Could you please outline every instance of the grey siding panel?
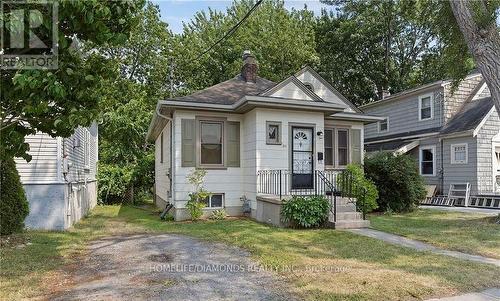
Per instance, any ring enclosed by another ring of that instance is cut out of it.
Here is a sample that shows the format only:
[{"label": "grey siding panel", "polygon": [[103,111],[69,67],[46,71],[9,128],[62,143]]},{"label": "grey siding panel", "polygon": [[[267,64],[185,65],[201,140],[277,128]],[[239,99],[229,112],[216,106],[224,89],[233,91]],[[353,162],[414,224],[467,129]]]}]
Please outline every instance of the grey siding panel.
[{"label": "grey siding panel", "polygon": [[403,99],[380,104],[374,107],[364,109],[364,112],[368,114],[384,117],[389,117],[389,130],[382,133],[378,133],[378,123],[369,124],[365,126],[365,139],[408,132],[434,128],[442,126],[442,112],[441,108],[442,104],[442,88],[440,88],[429,92],[423,92],[421,95],[433,93],[434,97],[434,116],[432,120],[419,121],[419,113],[418,109],[419,105],[419,95],[411,95]]},{"label": "grey siding panel", "polygon": [[[64,154],[67,156],[70,166],[68,174],[65,179],[70,182],[76,182],[88,180],[95,180],[97,171],[98,143],[98,135],[97,124],[94,124],[88,128],[82,127],[77,128],[72,136],[68,138],[64,138]],[[86,147],[89,147],[89,154],[90,156],[88,169],[86,169],[85,158]]]},{"label": "grey siding panel", "polygon": [[196,152],[195,129],[195,119],[181,119],[181,132],[182,138],[181,151],[182,153],[181,158],[183,167],[192,167],[196,166]]},{"label": "grey siding panel", "polygon": [[351,135],[350,139],[351,147],[351,162],[355,164],[361,164],[362,158],[361,160],[362,153],[361,130],[357,129],[351,129],[350,133]]},{"label": "grey siding panel", "polygon": [[[477,183],[477,151],[476,138],[472,137],[460,137],[443,140],[443,160],[444,174],[443,172],[444,180],[444,193],[447,194],[451,184],[458,183],[470,183],[471,187],[471,193],[476,193],[478,188]],[[451,164],[451,144],[468,143],[468,164]]]},{"label": "grey siding panel", "polygon": [[29,214],[25,221],[25,227],[32,229],[57,230],[63,230],[66,228],[65,223],[66,214],[65,205],[65,190],[67,185],[63,184],[40,184],[38,185],[24,185],[26,196],[29,203]]},{"label": "grey siding panel", "polygon": [[493,183],[493,159],[492,138],[500,132],[500,119],[496,111],[493,112],[479,131],[477,137],[477,169],[478,187],[478,191],[485,192],[491,192],[494,190]]}]

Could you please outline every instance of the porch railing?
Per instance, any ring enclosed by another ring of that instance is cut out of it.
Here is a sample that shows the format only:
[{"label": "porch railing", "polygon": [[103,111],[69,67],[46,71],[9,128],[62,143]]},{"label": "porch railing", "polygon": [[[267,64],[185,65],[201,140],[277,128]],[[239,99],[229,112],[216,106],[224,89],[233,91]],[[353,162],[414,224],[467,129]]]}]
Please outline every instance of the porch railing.
[{"label": "porch railing", "polygon": [[[287,196],[315,196],[319,195],[326,196],[330,201],[332,205],[331,211],[336,222],[337,197],[346,197],[350,198],[356,195],[356,188],[353,184],[353,179],[352,174],[346,171],[325,171],[315,170],[312,175],[312,183],[308,187],[304,185],[294,187],[292,180],[293,176],[291,170],[281,169],[258,170],[257,177],[257,185],[258,183],[257,193],[279,196],[280,199]],[[365,218],[364,213],[362,218]]]}]

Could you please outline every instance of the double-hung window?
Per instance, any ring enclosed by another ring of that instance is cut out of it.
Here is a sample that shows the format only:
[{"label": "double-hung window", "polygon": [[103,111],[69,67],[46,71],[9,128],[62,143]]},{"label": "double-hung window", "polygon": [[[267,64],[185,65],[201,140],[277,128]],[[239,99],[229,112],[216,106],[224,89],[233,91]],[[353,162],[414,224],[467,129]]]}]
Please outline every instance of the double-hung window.
[{"label": "double-hung window", "polygon": [[200,164],[210,166],[223,166],[223,129],[224,121],[205,121],[201,120],[200,123]]},{"label": "double-hung window", "polygon": [[427,95],[420,96],[419,99],[419,120],[421,121],[433,119],[433,98],[432,94],[425,94]]},{"label": "double-hung window", "polygon": [[435,146],[424,146],[420,148],[419,164],[420,166],[420,174],[424,176],[435,176],[436,174],[435,170],[436,168],[436,161],[435,150],[436,150]]},{"label": "double-hung window", "polygon": [[467,164],[468,162],[468,144],[466,143],[463,143],[459,144],[452,144],[451,147],[451,164]]},{"label": "double-hung window", "polygon": [[349,129],[342,129],[325,129],[325,137],[324,141],[325,155],[325,165],[328,167],[343,167],[349,164],[349,155],[350,151],[349,144]]}]

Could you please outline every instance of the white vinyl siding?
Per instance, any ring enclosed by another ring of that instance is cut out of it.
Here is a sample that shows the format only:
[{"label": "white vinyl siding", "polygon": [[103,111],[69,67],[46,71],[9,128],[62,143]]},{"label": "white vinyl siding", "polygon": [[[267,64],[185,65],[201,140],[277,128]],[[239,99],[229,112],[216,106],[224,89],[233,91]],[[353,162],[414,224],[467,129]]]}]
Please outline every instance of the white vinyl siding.
[{"label": "white vinyl siding", "polygon": [[60,141],[56,138],[51,137],[47,134],[43,133],[39,133],[25,137],[25,141],[30,144],[30,149],[28,153],[32,156],[31,162],[27,162],[22,158],[16,158],[15,160],[17,169],[19,173],[22,183],[47,183],[60,182],[63,180],[59,175],[60,169],[58,166],[58,154],[61,154],[61,149]]}]

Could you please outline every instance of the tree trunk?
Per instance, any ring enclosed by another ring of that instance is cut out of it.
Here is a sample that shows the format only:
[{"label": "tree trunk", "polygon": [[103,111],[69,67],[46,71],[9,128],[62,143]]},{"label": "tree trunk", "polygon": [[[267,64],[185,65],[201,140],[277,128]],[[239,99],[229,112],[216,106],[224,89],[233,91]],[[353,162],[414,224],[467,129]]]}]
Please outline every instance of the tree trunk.
[{"label": "tree trunk", "polygon": [[457,23],[464,37],[470,51],[489,88],[498,114],[500,115],[500,35],[494,19],[486,26],[482,27],[476,22],[477,18],[471,4],[481,6],[485,9],[485,3],[479,3],[485,0],[474,1],[466,0],[450,0],[450,4]]}]

